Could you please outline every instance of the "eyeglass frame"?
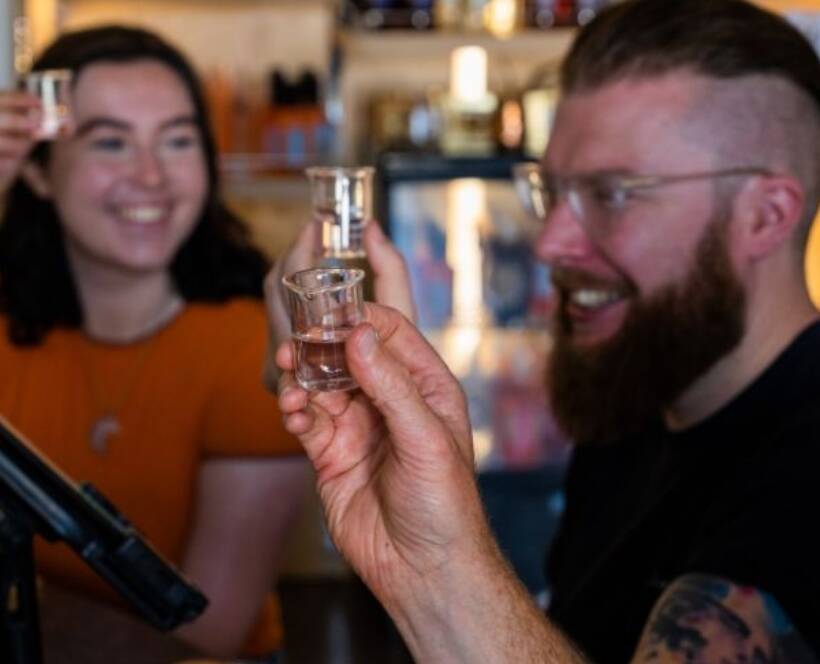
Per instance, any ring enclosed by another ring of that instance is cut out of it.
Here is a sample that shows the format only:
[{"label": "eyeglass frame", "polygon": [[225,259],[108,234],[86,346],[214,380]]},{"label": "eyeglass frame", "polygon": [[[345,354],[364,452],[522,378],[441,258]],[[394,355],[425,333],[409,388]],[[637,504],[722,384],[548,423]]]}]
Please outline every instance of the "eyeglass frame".
[{"label": "eyeglass frame", "polygon": [[[538,219],[545,220],[552,210],[556,208],[562,196],[566,198],[574,217],[588,229],[592,225],[586,217],[583,204],[579,196],[578,185],[604,179],[616,183],[619,194],[611,211],[615,213],[620,213],[628,201],[630,192],[698,180],[728,177],[755,176],[772,176],[774,173],[768,169],[756,166],[736,167],[712,171],[702,171],[691,173],[663,175],[604,173],[568,176],[547,176],[539,165],[533,162],[526,162],[513,166],[513,177],[515,182],[525,182],[528,188],[527,207],[532,209]],[[554,197],[548,192],[546,185],[547,177],[560,186],[555,188],[556,193]],[[532,194],[536,190],[540,195],[539,199],[535,199]],[[554,204],[548,205],[548,198],[554,198]],[[532,178],[533,174],[538,176],[537,182]]]}]

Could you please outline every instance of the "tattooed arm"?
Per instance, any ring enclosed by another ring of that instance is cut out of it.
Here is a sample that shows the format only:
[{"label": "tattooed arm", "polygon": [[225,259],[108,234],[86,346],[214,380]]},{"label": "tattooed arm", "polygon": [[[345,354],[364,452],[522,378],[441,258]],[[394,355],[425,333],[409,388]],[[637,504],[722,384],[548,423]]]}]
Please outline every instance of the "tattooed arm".
[{"label": "tattooed arm", "polygon": [[656,604],[648,621],[633,659],[633,664],[646,663],[670,664],[680,662],[703,664],[816,664],[818,660],[804,641],[774,597],[755,588],[738,586],[720,577],[691,574],[679,578],[669,586]]}]

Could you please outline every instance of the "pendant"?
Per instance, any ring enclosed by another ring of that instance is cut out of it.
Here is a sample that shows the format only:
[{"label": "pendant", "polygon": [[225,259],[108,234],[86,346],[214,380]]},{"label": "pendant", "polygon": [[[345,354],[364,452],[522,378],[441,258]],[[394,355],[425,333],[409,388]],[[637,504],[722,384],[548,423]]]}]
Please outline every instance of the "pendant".
[{"label": "pendant", "polygon": [[108,440],[110,436],[120,433],[120,424],[114,415],[110,414],[105,414],[94,422],[89,432],[90,445],[93,451],[99,454],[104,455],[108,450]]}]

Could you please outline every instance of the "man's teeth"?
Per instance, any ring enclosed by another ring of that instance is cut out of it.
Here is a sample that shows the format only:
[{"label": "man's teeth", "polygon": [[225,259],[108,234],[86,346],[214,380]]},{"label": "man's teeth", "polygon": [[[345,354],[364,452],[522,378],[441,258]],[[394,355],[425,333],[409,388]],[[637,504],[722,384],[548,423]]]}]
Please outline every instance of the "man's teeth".
[{"label": "man's teeth", "polygon": [[591,308],[600,307],[616,300],[620,297],[619,293],[615,291],[586,289],[582,289],[571,292],[570,299],[574,304],[582,307]]},{"label": "man's teeth", "polygon": [[163,207],[155,206],[141,206],[137,207],[122,208],[122,216],[128,221],[138,223],[152,223],[160,220],[163,216],[165,211]]}]

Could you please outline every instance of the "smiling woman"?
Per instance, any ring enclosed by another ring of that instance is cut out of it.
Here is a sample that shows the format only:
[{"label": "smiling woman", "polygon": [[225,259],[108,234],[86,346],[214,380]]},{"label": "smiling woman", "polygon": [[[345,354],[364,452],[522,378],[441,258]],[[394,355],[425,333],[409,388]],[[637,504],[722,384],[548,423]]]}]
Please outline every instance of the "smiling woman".
[{"label": "smiling woman", "polygon": [[[162,279],[178,247],[193,231],[205,198],[207,183],[205,162],[193,104],[176,74],[161,62],[146,60],[130,63],[101,63],[88,66],[79,76],[74,91],[74,114],[77,127],[73,140],[54,143],[47,164],[28,163],[22,172],[26,181],[41,198],[54,200],[62,223],[69,261],[80,289],[80,299],[91,296],[87,284],[104,280],[112,269],[129,268]],[[93,319],[96,312],[91,308],[88,323],[91,334],[99,323]]]},{"label": "smiling woman", "polygon": [[[248,241],[244,226],[219,199],[215,154],[200,87],[189,65],[176,50],[149,32],[110,26],[65,35],[44,51],[35,69],[71,68],[74,134],[54,141],[34,143],[37,101],[21,93],[0,93],[0,195],[7,194],[0,236],[0,411],[72,477],[96,484],[156,546],[208,595],[211,605],[197,621],[177,631],[179,637],[209,655],[270,654],[281,646],[281,624],[272,588],[285,533],[300,504],[305,470],[297,442],[282,429],[276,401],[260,384],[267,335],[261,289],[268,262]],[[50,579],[97,596],[112,597],[110,590],[65,551],[44,546],[37,551],[39,570]]]}]

